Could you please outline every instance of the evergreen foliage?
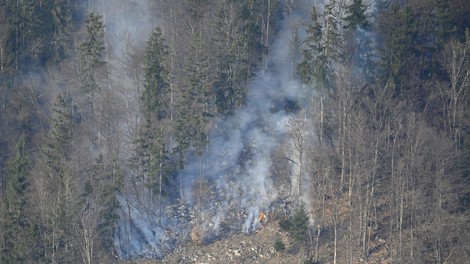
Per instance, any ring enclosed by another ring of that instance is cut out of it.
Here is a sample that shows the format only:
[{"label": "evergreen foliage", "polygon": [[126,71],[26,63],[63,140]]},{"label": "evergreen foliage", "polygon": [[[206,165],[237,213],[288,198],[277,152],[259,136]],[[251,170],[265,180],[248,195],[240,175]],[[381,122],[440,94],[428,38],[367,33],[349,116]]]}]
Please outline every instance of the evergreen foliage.
[{"label": "evergreen foliage", "polygon": [[296,209],[293,216],[291,220],[292,225],[290,228],[290,233],[293,239],[298,242],[302,243],[306,241],[308,235],[308,231],[309,219],[308,212],[305,203],[302,202]]},{"label": "evergreen foliage", "polygon": [[84,92],[93,94],[95,92],[99,89],[96,78],[96,72],[100,66],[104,65],[103,54],[105,48],[104,31],[104,24],[102,15],[91,12],[86,19],[87,36],[80,48],[82,55],[81,57],[82,61],[81,81]]},{"label": "evergreen foliage", "polygon": [[297,71],[304,83],[312,83],[316,82],[319,86],[326,87],[328,82],[327,74],[328,74],[323,44],[322,42],[323,38],[323,29],[320,23],[320,18],[315,7],[312,8],[311,15],[311,22],[306,29],[307,35],[305,42],[306,48],[302,50],[303,60],[297,67]]},{"label": "evergreen foliage", "polygon": [[[349,0],[348,5],[340,6],[345,1],[329,0],[313,8],[308,22],[298,17],[287,17],[307,1],[223,0],[213,2],[205,0],[155,1],[148,5],[150,14],[161,17],[161,28],[154,28],[146,43],[131,33],[125,36],[109,35],[109,50],[105,50],[105,16],[111,32],[123,30],[132,22],[126,19],[126,7],[138,7],[139,1],[124,1],[112,8],[120,8],[122,19],[112,20],[106,4],[72,0],[0,0],[0,263],[115,263],[115,233],[125,229],[130,238],[136,225],[121,203],[142,202],[145,210],[134,208],[164,229],[165,197],[184,198],[183,187],[197,195],[194,207],[204,208],[217,184],[204,171],[207,168],[204,152],[208,148],[210,129],[220,129],[218,121],[242,108],[252,95],[248,91],[250,79],[260,67],[270,70],[266,54],[283,26],[307,30],[295,36],[305,37],[301,50],[293,50],[293,54],[301,54],[296,76],[290,75],[294,84],[299,79],[308,91],[297,107],[308,109],[298,120],[306,126],[298,126],[306,147],[299,164],[309,186],[310,205],[300,204],[289,218],[279,221],[280,229],[287,230],[296,248],[307,244],[306,263],[347,263],[359,259],[371,263],[381,252],[384,263],[464,263],[469,255],[470,5],[465,0],[376,1],[375,10],[365,0]],[[266,162],[270,171],[286,181],[276,185],[281,196],[296,183],[292,181],[291,152],[284,142],[272,147],[284,163],[274,157]],[[199,178],[189,188],[182,174],[179,183],[169,177],[183,169],[185,158],[196,156],[200,161]],[[309,211],[314,215],[318,233],[310,238]],[[273,240],[276,251],[286,250],[280,235]],[[271,124],[252,124],[266,130]],[[101,13],[85,13],[98,6]],[[242,163],[247,161],[247,152],[241,154]],[[181,197],[172,196],[179,187]],[[203,227],[201,209],[197,217]],[[163,8],[153,11],[153,3]]]},{"label": "evergreen foliage", "polygon": [[350,5],[346,7],[346,15],[344,18],[344,22],[345,20],[346,24],[344,28],[349,31],[354,31],[359,29],[368,30],[370,25],[369,24],[366,14],[367,6],[363,4],[363,0],[353,0],[353,1]]},{"label": "evergreen foliage", "polygon": [[242,3],[232,4],[227,1],[222,1],[217,7],[216,27],[218,30],[215,40],[218,47],[216,77],[214,85],[216,100],[217,112],[221,114],[228,114],[245,103],[247,90],[246,91],[250,67],[248,55],[249,51],[247,45],[248,40],[246,34],[242,31],[246,30],[240,17],[240,14],[243,10]]},{"label": "evergreen foliage", "polygon": [[145,88],[142,96],[142,100],[145,115],[152,119],[161,120],[168,116],[170,109],[170,87],[169,83],[170,79],[170,74],[168,68],[168,63],[169,55],[162,36],[161,29],[157,27],[153,30],[147,43],[144,60],[145,65],[144,72],[145,83],[144,86]]},{"label": "evergreen foliage", "polygon": [[282,238],[278,235],[277,235],[274,242],[274,249],[278,252],[283,252],[286,248],[285,244],[282,240]]},{"label": "evergreen foliage", "polygon": [[324,50],[327,68],[329,72],[331,72],[335,63],[340,59],[341,55],[341,51],[340,46],[342,42],[342,37],[339,29],[340,23],[338,19],[339,17],[339,9],[337,0],[330,0],[325,6],[323,16],[324,22],[323,29],[324,27],[323,40]]},{"label": "evergreen foliage", "polygon": [[169,157],[166,134],[168,130],[166,126],[170,111],[170,73],[168,69],[169,55],[161,30],[157,27],[151,32],[144,55],[144,90],[141,97],[144,119],[140,129],[139,139],[136,153],[141,167],[146,186],[153,194],[157,194],[161,199],[165,194],[165,188],[169,179]]},{"label": "evergreen foliage", "polygon": [[386,30],[382,34],[385,40],[385,44],[381,51],[382,57],[382,79],[394,84],[396,94],[399,95],[407,92],[408,89],[406,81],[409,73],[408,70],[411,62],[410,58],[414,56],[415,47],[414,40],[416,36],[416,29],[412,11],[410,6],[408,6],[401,8],[396,4],[392,4],[388,13],[383,15],[383,28]]},{"label": "evergreen foliage", "polygon": [[213,77],[210,72],[208,57],[203,42],[202,36],[196,31],[192,38],[190,55],[186,69],[188,80],[187,86],[182,95],[182,104],[180,108],[180,124],[186,124],[182,126],[185,131],[182,135],[186,134],[187,139],[182,141],[182,145],[188,142],[195,147],[197,154],[201,155],[204,147],[207,145],[208,141],[206,133],[206,126],[209,120],[209,117],[213,115],[213,105],[211,104],[213,95],[211,89],[213,81]]},{"label": "evergreen foliage", "polygon": [[304,202],[301,202],[295,210],[293,215],[289,218],[280,221],[279,224],[282,229],[288,231],[293,240],[299,243],[305,243],[308,235],[309,218],[308,213],[306,206]]},{"label": "evergreen foliage", "polygon": [[74,178],[72,165],[73,167],[74,148],[73,141],[75,128],[70,103],[59,93],[56,97],[52,110],[51,131],[47,136],[45,146],[43,151],[44,155],[42,161],[45,165],[44,172],[45,178],[42,186],[47,190],[47,194],[39,199],[44,199],[42,202],[49,205],[49,210],[41,213],[45,222],[43,227],[48,230],[44,238],[45,247],[45,251],[44,255],[51,261],[65,261],[75,255],[68,250],[73,239],[70,218],[74,209],[72,195]]},{"label": "evergreen foliage", "polygon": [[32,252],[31,249],[32,241],[37,238],[31,233],[32,227],[32,219],[29,218],[28,211],[28,203],[27,199],[28,189],[28,180],[29,168],[25,138],[21,137],[18,143],[16,153],[16,157],[10,162],[7,181],[8,185],[5,192],[2,197],[2,207],[0,221],[2,225],[1,249],[0,260],[3,263],[16,263],[27,262]]}]

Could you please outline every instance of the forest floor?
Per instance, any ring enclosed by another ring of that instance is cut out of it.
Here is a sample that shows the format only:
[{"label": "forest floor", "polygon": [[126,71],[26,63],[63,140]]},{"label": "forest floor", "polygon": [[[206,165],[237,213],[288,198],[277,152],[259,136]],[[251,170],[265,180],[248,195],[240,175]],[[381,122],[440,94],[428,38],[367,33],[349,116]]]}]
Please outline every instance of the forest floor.
[{"label": "forest floor", "polygon": [[[178,247],[174,252],[168,255],[164,259],[158,260],[143,260],[123,261],[119,264],[156,264],[160,263],[171,264],[175,263],[182,264],[253,264],[257,263],[264,264],[292,264],[315,263],[315,262],[305,262],[307,254],[302,247],[291,244],[293,240],[289,236],[287,232],[281,229],[279,224],[280,216],[272,216],[268,222],[264,223],[262,227],[250,234],[240,233],[210,243],[204,244],[191,241]],[[389,249],[385,245],[388,238],[384,230],[377,229],[369,234],[369,244],[370,250],[367,259],[368,263],[377,263],[384,264],[391,263],[389,258],[390,254]],[[334,253],[334,233],[331,227],[325,227],[318,238],[318,264],[333,263]],[[344,197],[338,201],[341,221],[346,223],[348,213],[346,203],[346,199]],[[281,252],[275,251],[275,241],[280,238],[285,245],[285,249]],[[352,252],[352,263],[363,263],[359,251]],[[347,240],[344,236],[338,239],[338,251],[346,247]],[[346,263],[344,252],[338,252],[338,256],[337,263]],[[313,242],[310,247],[311,251],[310,255],[315,255],[314,245],[316,239],[315,234],[311,234]],[[379,221],[388,216],[387,212],[381,212],[378,217]],[[311,232],[316,233],[315,229]]]},{"label": "forest floor", "polygon": [[[257,263],[264,264],[303,264],[305,259],[303,250],[296,249],[290,244],[291,240],[286,232],[280,229],[278,221],[274,221],[267,224],[256,232],[251,234],[238,234],[222,240],[216,241],[212,243],[203,245],[192,242],[187,243],[179,248],[174,252],[161,260],[144,260],[124,261],[120,264],[186,264],[253,264]],[[333,255],[333,242],[319,244],[319,250],[325,258],[325,252],[332,252],[326,259],[321,259],[316,263],[332,263]],[[368,263],[390,263],[383,257],[387,254],[383,249],[369,256]],[[285,244],[286,248],[283,252],[277,252],[274,248],[274,242],[276,237],[280,237]],[[362,263],[361,258],[355,258],[353,263]]]},{"label": "forest floor", "polygon": [[[284,264],[292,264],[303,263],[302,259],[302,251],[292,249],[289,241],[287,232],[281,230],[277,221],[273,221],[265,224],[262,228],[251,234],[238,234],[222,240],[216,241],[212,243],[203,245],[192,242],[182,246],[162,260],[138,260],[123,262],[121,264],[145,264],[168,263],[194,264],[247,263]],[[279,236],[286,245],[286,249],[282,252],[277,252],[274,248],[274,240]]]}]

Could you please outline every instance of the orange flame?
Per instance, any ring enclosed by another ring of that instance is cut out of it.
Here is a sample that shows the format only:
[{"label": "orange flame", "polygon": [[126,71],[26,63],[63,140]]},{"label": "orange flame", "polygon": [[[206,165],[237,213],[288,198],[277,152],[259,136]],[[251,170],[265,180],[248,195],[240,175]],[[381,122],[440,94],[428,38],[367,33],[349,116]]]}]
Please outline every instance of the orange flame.
[{"label": "orange flame", "polygon": [[260,223],[262,223],[266,222],[266,214],[264,212],[260,212],[258,218]]}]

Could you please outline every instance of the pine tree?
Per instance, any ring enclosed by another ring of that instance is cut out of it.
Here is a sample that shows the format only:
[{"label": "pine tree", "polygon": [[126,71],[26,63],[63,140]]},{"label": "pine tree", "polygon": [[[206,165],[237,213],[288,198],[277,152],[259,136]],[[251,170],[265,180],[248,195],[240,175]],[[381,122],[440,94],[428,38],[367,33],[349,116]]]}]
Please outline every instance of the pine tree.
[{"label": "pine tree", "polygon": [[29,169],[28,158],[26,155],[26,148],[25,137],[20,137],[17,148],[17,156],[13,159],[9,165],[6,191],[2,197],[3,209],[0,213],[2,214],[2,232],[3,236],[0,241],[2,241],[0,259],[1,263],[12,263],[29,262],[28,257],[32,251],[31,247],[35,238],[32,232],[32,225],[27,207],[28,177]]},{"label": "pine tree", "polygon": [[434,74],[441,78],[445,78],[445,71],[441,65],[438,60],[438,55],[443,49],[446,43],[455,35],[456,29],[451,12],[450,7],[450,0],[434,0],[434,8],[431,14],[431,16],[433,23],[433,32],[435,39],[435,43],[431,49],[432,55],[431,67],[430,71]]},{"label": "pine tree", "polygon": [[49,163],[52,169],[56,172],[60,172],[62,169],[59,160],[63,160],[67,161],[71,160],[72,156],[72,152],[73,146],[72,142],[73,134],[73,117],[71,108],[66,100],[62,95],[63,94],[58,94],[54,103],[53,110],[52,130],[50,134],[49,141],[46,154],[50,158]]},{"label": "pine tree", "polygon": [[92,94],[97,91],[99,87],[96,81],[96,70],[105,63],[103,60],[103,52],[105,48],[104,35],[104,25],[102,16],[93,12],[87,16],[86,23],[87,35],[85,41],[82,43],[80,48],[82,57],[81,74],[82,89],[87,93],[91,93]]},{"label": "pine tree", "polygon": [[370,25],[366,15],[367,6],[363,5],[362,0],[354,0],[350,5],[346,7],[346,15],[343,19],[345,23],[344,30],[345,28],[345,43],[344,48],[345,54],[345,61],[353,64],[359,74],[363,76],[367,80],[372,80],[375,74],[375,67],[373,57],[372,39],[374,35],[369,33]]},{"label": "pine tree", "polygon": [[321,86],[325,86],[327,82],[326,71],[325,58],[324,49],[322,41],[323,36],[322,27],[319,20],[318,14],[314,6],[311,13],[311,22],[308,26],[307,31],[307,37],[305,41],[306,48],[302,50],[303,61],[297,65],[297,71],[301,78],[304,83],[317,83]]},{"label": "pine tree", "polygon": [[202,37],[198,32],[194,34],[191,49],[191,53],[186,71],[188,75],[189,81],[187,90],[190,103],[190,107],[192,116],[191,120],[193,125],[192,142],[198,154],[201,155],[203,149],[206,145],[208,143],[205,131],[209,116],[212,115],[210,103],[214,101],[210,99],[212,95],[211,88],[211,75],[209,70],[208,57],[206,52],[204,49]]},{"label": "pine tree", "polygon": [[437,50],[442,49],[445,42],[452,36],[455,31],[455,26],[451,12],[450,7],[450,0],[434,0],[434,4],[433,17],[435,17],[436,29],[436,46]]},{"label": "pine tree", "polygon": [[[176,124],[176,136],[177,146],[175,152],[179,154],[178,161],[178,165],[181,170],[183,168],[183,164],[185,152],[191,147],[195,150],[196,154],[202,158],[203,149],[208,145],[207,126],[210,117],[214,114],[212,102],[214,96],[212,91],[213,79],[209,67],[208,57],[201,34],[198,32],[193,32],[188,61],[185,68],[186,80],[186,86],[181,92],[181,100],[179,103]],[[202,160],[199,174],[202,175]],[[180,185],[182,185],[182,178],[180,178]],[[180,193],[182,196],[182,191],[180,188]]]},{"label": "pine tree", "polygon": [[263,14],[261,8],[263,0],[247,0],[245,1],[241,1],[243,4],[240,16],[240,20],[244,21],[243,26],[243,32],[245,36],[243,47],[247,52],[247,64],[249,67],[247,70],[247,78],[256,71],[256,66],[262,58],[262,53],[265,48],[262,42],[262,26]]},{"label": "pine tree", "polygon": [[74,136],[74,123],[70,103],[60,94],[58,94],[54,104],[51,124],[52,128],[46,139],[46,144],[43,151],[44,155],[43,160],[46,166],[44,173],[44,183],[48,193],[39,199],[45,199],[44,203],[49,204],[49,210],[41,213],[44,214],[46,235],[46,254],[54,262],[61,262],[74,257],[76,248],[71,247],[72,232],[71,227],[71,220],[74,213],[74,194],[77,190],[75,185],[76,181],[73,174],[73,168],[74,146],[73,142]]},{"label": "pine tree", "polygon": [[55,45],[50,45],[52,53],[49,55],[54,62],[59,61],[64,58],[69,49],[71,45],[71,41],[70,38],[72,34],[73,26],[72,15],[73,9],[70,0],[48,0],[43,5],[46,10],[43,17],[44,23],[50,24],[48,28],[49,32],[46,34],[50,35],[51,42]]},{"label": "pine tree", "polygon": [[400,8],[397,4],[393,4],[390,8],[389,14],[382,16],[384,17],[381,26],[384,37],[384,47],[381,51],[382,65],[383,69],[381,71],[384,75],[382,80],[391,84],[395,87],[395,92],[397,95],[401,94],[407,90],[407,72],[414,61],[409,59],[415,56],[414,51],[415,49],[414,40],[416,36],[414,17],[411,7]]},{"label": "pine tree", "polygon": [[[172,133],[168,127],[168,118],[170,115],[170,86],[169,55],[161,30],[157,26],[150,36],[145,50],[144,63],[144,90],[141,98],[144,117],[144,121],[140,129],[140,131],[137,154],[145,181],[145,185],[150,191],[152,201],[155,197],[159,197],[159,205],[161,210],[162,198],[165,194],[165,187],[168,183],[169,165],[169,153],[167,147],[168,133]],[[162,212],[160,211],[160,217]]]},{"label": "pine tree", "polygon": [[103,156],[99,155],[90,169],[90,172],[83,187],[82,193],[77,203],[79,209],[77,213],[73,218],[74,223],[73,228],[77,236],[75,239],[79,247],[82,258],[85,263],[92,263],[99,262],[99,254],[103,252],[109,252],[113,250],[113,241],[115,222],[117,219],[117,210],[119,205],[116,197],[116,193],[119,187],[115,180],[115,176],[111,167],[104,164]]},{"label": "pine tree", "polygon": [[142,129],[141,139],[143,144],[143,149],[147,149],[146,154],[148,163],[147,164],[148,181],[147,186],[161,197],[164,193],[163,186],[168,180],[168,173],[167,166],[168,156],[165,139],[165,134],[167,131],[165,119],[169,116],[170,108],[170,74],[168,68],[168,60],[169,55],[160,28],[156,28],[151,34],[146,48],[144,61],[145,65],[144,73],[145,81],[142,99],[144,109],[145,123]]},{"label": "pine tree", "polygon": [[33,0],[25,0],[23,1],[9,1],[7,6],[8,10],[8,14],[10,14],[9,24],[11,36],[11,46],[15,53],[15,68],[18,72],[25,64],[32,62],[32,58],[38,51],[35,49],[36,41],[39,36],[37,35],[39,23],[37,14],[35,12],[37,2]]},{"label": "pine tree", "polygon": [[170,74],[168,68],[168,62],[169,56],[167,48],[164,43],[164,40],[160,28],[157,27],[151,34],[146,46],[144,61],[145,65],[144,72],[145,83],[144,84],[144,91],[142,97],[145,115],[151,115],[152,119],[161,120],[168,116],[170,109],[169,102],[170,90]]},{"label": "pine tree", "polygon": [[323,17],[324,21],[323,30],[323,36],[324,56],[326,76],[326,84],[331,85],[334,83],[333,78],[333,73],[336,63],[340,60],[341,56],[341,49],[342,37],[339,31],[338,10],[338,3],[334,0],[330,0],[325,6],[324,14]]},{"label": "pine tree", "polygon": [[248,51],[245,45],[247,38],[243,31],[243,23],[239,17],[242,7],[240,3],[231,3],[228,1],[223,1],[217,5],[217,15],[215,24],[217,31],[215,40],[217,49],[216,62],[217,60],[216,79],[214,86],[216,98],[217,113],[225,114],[230,113],[235,109],[245,103],[247,88],[248,73],[249,67]]},{"label": "pine tree", "polygon": [[182,100],[179,111],[179,127],[185,131],[179,131],[180,140],[179,144],[183,145],[188,144],[194,147],[200,156],[207,143],[206,131],[206,126],[208,122],[208,118],[213,114],[211,104],[213,95],[211,90],[212,84],[212,77],[209,70],[208,57],[204,47],[202,37],[199,33],[195,32],[193,35],[187,67],[185,69],[188,78],[187,82],[187,86],[182,93]]},{"label": "pine tree", "polygon": [[353,1],[350,5],[346,7],[346,15],[343,20],[347,23],[344,27],[347,31],[354,31],[359,29],[368,30],[369,30],[370,25],[366,15],[367,6],[363,4],[363,0],[353,0]]},{"label": "pine tree", "polygon": [[291,226],[289,229],[289,231],[293,239],[297,242],[302,243],[306,241],[308,235],[308,231],[309,219],[308,212],[305,203],[302,202],[296,209],[293,216],[291,220]]}]

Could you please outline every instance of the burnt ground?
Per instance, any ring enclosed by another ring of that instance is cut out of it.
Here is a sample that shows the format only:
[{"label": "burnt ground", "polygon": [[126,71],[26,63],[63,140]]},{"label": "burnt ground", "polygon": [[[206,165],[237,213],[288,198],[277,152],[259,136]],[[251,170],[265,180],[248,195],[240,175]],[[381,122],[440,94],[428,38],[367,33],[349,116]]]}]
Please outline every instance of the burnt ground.
[{"label": "burnt ground", "polygon": [[[250,234],[237,234],[225,239],[208,244],[199,244],[195,242],[190,242],[181,246],[174,252],[170,254],[163,260],[139,260],[120,262],[123,264],[151,264],[162,263],[213,264],[244,263],[287,264],[303,263],[302,258],[302,252],[297,250],[292,252],[287,233],[281,230],[277,221],[267,222],[262,228]],[[277,252],[274,248],[274,241],[278,235],[286,245],[286,249],[282,252]]]},{"label": "burnt ground", "polygon": [[[287,232],[281,229],[278,222],[286,216],[282,213],[274,213],[262,227],[258,227],[256,231],[248,234],[241,232],[234,233],[204,242],[190,240],[178,246],[175,251],[167,255],[164,259],[158,260],[145,260],[121,261],[120,264],[157,264],[161,263],[170,264],[176,263],[187,264],[250,264],[254,263],[267,264],[303,264],[305,260],[305,252],[292,244],[293,240],[289,237]],[[389,257],[390,253],[386,245],[387,236],[385,231],[379,229],[371,234],[370,246],[371,250],[368,259],[368,263],[382,263],[380,264],[392,263]],[[317,263],[333,263],[334,241],[333,231],[331,227],[325,226],[319,238],[319,258]],[[275,244],[276,238],[280,238],[285,243],[285,250],[281,252],[275,250]],[[359,252],[353,252],[353,256],[352,263],[363,263]],[[346,206],[339,206],[342,221],[347,221],[345,217],[347,214]],[[338,251],[344,248],[344,238],[339,238],[338,245]],[[346,203],[346,199],[342,199],[338,204]],[[338,263],[345,263],[343,259],[338,259]],[[386,216],[386,214],[381,214],[379,220]]]}]

